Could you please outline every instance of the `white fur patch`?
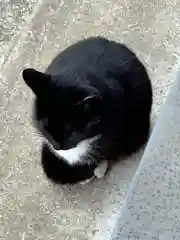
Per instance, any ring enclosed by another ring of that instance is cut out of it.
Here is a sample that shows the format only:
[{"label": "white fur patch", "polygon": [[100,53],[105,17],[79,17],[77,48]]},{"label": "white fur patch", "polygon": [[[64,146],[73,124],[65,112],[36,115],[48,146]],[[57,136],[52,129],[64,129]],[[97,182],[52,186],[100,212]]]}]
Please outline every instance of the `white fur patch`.
[{"label": "white fur patch", "polygon": [[89,151],[91,147],[91,143],[96,140],[99,136],[95,136],[95,137],[88,139],[81,141],[83,142],[78,143],[76,147],[66,150],[55,150],[56,154],[60,157],[63,158],[71,165],[78,163],[82,163],[84,159],[85,156],[88,156]]}]

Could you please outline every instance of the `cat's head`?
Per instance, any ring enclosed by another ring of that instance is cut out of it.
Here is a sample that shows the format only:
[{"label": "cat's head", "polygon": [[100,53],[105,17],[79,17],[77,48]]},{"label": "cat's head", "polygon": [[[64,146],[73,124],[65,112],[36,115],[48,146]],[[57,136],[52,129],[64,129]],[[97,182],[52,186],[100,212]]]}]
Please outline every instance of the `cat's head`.
[{"label": "cat's head", "polygon": [[99,92],[95,88],[80,84],[78,81],[59,75],[58,76],[50,75],[31,69],[25,69],[23,72],[23,78],[27,85],[31,88],[35,95],[34,118],[37,127],[40,131],[51,143],[56,149],[64,149],[64,150],[75,147],[80,142],[86,139],[92,138],[100,134],[100,121],[102,100]]}]

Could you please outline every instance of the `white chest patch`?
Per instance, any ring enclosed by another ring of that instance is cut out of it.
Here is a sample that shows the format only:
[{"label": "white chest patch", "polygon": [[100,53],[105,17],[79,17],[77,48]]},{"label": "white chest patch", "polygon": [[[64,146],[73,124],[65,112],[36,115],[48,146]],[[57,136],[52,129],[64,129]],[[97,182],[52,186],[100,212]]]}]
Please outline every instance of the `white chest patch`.
[{"label": "white chest patch", "polygon": [[91,143],[95,141],[100,136],[95,136],[95,137],[88,139],[82,141],[76,145],[76,147],[66,150],[54,150],[59,157],[63,158],[71,165],[78,163],[78,162],[81,163],[83,162],[86,156],[88,156],[88,154],[91,148]]}]

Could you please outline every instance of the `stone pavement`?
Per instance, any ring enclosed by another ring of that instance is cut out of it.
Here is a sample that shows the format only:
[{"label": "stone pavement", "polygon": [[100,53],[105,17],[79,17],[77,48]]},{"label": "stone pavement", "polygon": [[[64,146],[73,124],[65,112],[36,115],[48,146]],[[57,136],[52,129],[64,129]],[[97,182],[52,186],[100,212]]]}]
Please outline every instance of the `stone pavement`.
[{"label": "stone pavement", "polygon": [[171,88],[171,90],[165,103],[161,109],[161,112],[145,151],[140,164],[137,170],[127,194],[126,200],[121,209],[119,214],[119,218],[116,223],[112,236],[112,240],[124,240],[128,239],[135,240],[137,239],[142,240],[176,240],[180,239],[180,215],[180,195],[179,191],[180,185],[180,120],[180,73],[177,73],[176,80]]},{"label": "stone pavement", "polygon": [[7,60],[8,56],[18,40],[18,38],[21,33],[22,30],[23,32],[23,27],[25,27],[34,15],[32,14],[39,2],[34,0],[5,0],[1,0],[0,5],[0,65],[4,63]]},{"label": "stone pavement", "polygon": [[55,186],[47,180],[43,174],[40,164],[39,148],[41,141],[31,124],[31,112],[32,94],[22,81],[21,72],[25,66],[34,67],[40,70],[44,69],[55,55],[70,44],[85,37],[95,35],[102,35],[115,40],[124,42],[135,51],[140,58],[146,65],[153,83],[154,95],[154,103],[152,117],[154,121],[165,98],[173,78],[169,77],[173,67],[178,61],[178,56],[180,52],[179,45],[180,15],[179,0],[172,1],[168,0],[155,1],[123,0],[110,1],[92,0],[65,0],[44,1],[36,10],[36,14],[32,13],[34,17],[28,16],[32,20],[27,22],[27,26],[20,33],[15,45],[10,51],[1,49],[3,57],[0,75],[0,221],[1,225],[0,232],[0,239],[16,240],[23,239],[28,240],[41,239],[45,240],[56,239],[62,240],[71,239],[83,240],[92,239],[108,239],[120,208],[126,195],[127,189],[141,159],[143,151],[119,163],[108,173],[104,179],[96,181],[84,186]]}]

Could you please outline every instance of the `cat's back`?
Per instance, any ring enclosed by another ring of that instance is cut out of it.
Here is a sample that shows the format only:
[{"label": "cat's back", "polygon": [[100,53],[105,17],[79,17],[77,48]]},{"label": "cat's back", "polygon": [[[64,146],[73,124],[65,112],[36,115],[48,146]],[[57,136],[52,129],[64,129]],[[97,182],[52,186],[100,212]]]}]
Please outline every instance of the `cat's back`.
[{"label": "cat's back", "polygon": [[150,103],[152,100],[152,92],[150,80],[148,76],[147,72],[144,66],[138,58],[128,47],[123,44],[113,41],[107,39],[102,37],[90,37],[74,44],[67,48],[58,55],[52,62],[49,66],[47,70],[50,74],[61,74],[71,81],[78,81],[82,83],[90,84],[97,88],[97,89],[109,94],[109,89],[111,89],[111,95],[117,95],[119,87],[123,87],[126,92],[127,99],[130,95],[132,100],[138,98],[140,103],[144,100]]},{"label": "cat's back", "polygon": [[62,69],[66,68],[72,68],[88,70],[89,69],[96,69],[101,72],[107,69],[119,67],[125,63],[124,68],[128,68],[130,66],[130,62],[135,60],[135,56],[132,51],[128,49],[125,45],[112,41],[102,37],[90,37],[90,38],[82,40],[70,46],[56,56],[47,69],[47,72],[54,74],[58,74]]}]

